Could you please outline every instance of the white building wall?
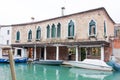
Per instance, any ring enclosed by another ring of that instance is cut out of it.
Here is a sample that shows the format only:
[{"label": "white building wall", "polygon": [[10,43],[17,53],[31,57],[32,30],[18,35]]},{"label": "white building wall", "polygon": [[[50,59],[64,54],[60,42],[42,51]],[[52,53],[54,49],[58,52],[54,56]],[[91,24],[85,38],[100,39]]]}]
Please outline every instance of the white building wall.
[{"label": "white building wall", "polygon": [[[12,31],[12,27],[10,26],[4,26],[6,27],[1,27],[0,30],[0,44],[3,45],[11,45],[11,38],[12,34],[11,36]],[[7,39],[9,42],[9,44],[7,44]],[[9,35],[8,33],[9,30]]]}]

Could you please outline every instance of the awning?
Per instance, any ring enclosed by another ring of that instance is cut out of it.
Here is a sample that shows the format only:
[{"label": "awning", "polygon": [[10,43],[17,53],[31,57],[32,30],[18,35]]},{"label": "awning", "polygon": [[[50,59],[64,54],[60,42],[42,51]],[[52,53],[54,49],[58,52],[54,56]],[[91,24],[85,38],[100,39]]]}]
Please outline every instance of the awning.
[{"label": "awning", "polygon": [[84,41],[80,42],[61,42],[47,43],[38,43],[34,44],[36,43],[26,44],[17,44],[19,43],[10,45],[13,47],[34,47],[34,46],[38,47],[51,46],[56,46],[54,45],[63,46],[97,46],[95,45],[104,46],[109,46],[110,43],[105,41]]}]

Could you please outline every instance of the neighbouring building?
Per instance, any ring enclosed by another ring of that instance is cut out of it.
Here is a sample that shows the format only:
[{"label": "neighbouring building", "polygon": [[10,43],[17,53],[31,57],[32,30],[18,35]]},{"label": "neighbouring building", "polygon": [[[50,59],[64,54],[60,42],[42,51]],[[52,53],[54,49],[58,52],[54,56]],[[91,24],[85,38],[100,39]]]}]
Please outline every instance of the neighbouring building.
[{"label": "neighbouring building", "polygon": [[9,25],[0,25],[0,58],[4,57],[2,56],[7,56],[8,54],[8,52],[11,48],[11,39],[12,31],[12,27]]},{"label": "neighbouring building", "polygon": [[112,38],[112,52],[114,56],[115,56],[119,63],[120,63],[120,24],[115,24],[114,32],[114,36]]},{"label": "neighbouring building", "polygon": [[[41,21],[27,23],[19,24],[15,24],[11,25],[12,27],[12,39],[11,44],[14,49],[15,46],[14,54],[22,56],[26,55],[29,58],[36,60],[44,59],[45,60],[68,60],[81,61],[85,59],[86,58],[99,59],[103,60],[108,61],[111,54],[112,53],[110,41],[111,36],[114,36],[114,25],[115,23],[111,18],[105,9],[102,7],[103,8],[99,8],[81,12],[54,18]],[[24,53],[24,55],[21,54]]]}]

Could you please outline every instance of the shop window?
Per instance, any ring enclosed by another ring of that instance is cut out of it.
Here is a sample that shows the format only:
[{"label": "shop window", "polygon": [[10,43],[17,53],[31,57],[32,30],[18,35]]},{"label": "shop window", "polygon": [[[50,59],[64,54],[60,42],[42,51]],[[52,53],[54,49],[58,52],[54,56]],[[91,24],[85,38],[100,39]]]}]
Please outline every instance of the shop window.
[{"label": "shop window", "polygon": [[92,52],[91,55],[94,56],[100,56],[101,52],[100,48],[94,47],[96,48],[92,48]]}]

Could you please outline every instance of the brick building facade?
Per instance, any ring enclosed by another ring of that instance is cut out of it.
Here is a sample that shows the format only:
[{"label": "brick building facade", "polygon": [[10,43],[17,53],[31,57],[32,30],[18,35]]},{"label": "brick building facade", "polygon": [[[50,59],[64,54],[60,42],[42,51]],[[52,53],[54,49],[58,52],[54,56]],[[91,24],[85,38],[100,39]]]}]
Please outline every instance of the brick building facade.
[{"label": "brick building facade", "polygon": [[108,61],[110,54],[109,52],[110,48],[110,42],[109,40],[110,36],[114,36],[114,22],[108,14],[106,10],[103,8],[96,8],[98,9],[94,9],[78,13],[76,13],[59,17],[54,18],[41,21],[27,23],[19,24],[13,24],[12,27],[12,47],[18,47],[18,49],[16,48],[14,52],[17,54],[25,53],[29,58],[33,58],[34,60],[38,59],[51,60],[71,60],[80,61],[86,58],[99,59],[103,60],[107,59]]}]

